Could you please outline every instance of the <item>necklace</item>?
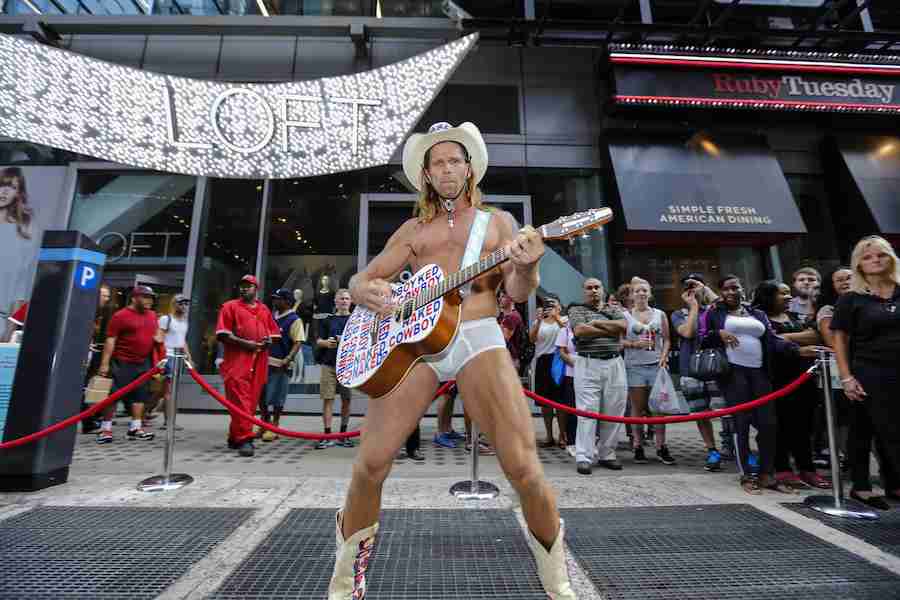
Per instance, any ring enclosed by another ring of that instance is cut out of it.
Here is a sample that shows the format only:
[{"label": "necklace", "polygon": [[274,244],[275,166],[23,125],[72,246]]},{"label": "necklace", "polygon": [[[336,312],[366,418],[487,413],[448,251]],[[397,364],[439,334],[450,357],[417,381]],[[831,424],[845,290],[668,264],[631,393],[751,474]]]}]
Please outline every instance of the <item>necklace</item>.
[{"label": "necklace", "polygon": [[447,212],[449,228],[454,228],[454,221],[453,217],[456,210],[454,200],[444,198],[440,198],[444,208]]}]

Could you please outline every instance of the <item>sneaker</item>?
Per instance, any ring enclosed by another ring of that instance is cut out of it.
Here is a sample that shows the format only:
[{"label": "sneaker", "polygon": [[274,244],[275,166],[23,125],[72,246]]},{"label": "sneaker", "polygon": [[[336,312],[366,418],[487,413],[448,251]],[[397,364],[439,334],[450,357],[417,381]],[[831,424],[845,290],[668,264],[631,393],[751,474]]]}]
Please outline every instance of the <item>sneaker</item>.
[{"label": "sneaker", "polygon": [[408,454],[409,458],[416,462],[423,462],[426,460],[425,455],[421,451],[417,449],[412,454]]},{"label": "sneaker", "polygon": [[433,441],[433,445],[441,447],[451,449],[457,448],[457,445],[453,438],[451,438],[449,433],[439,433],[434,436]]},{"label": "sneaker", "polygon": [[587,461],[577,462],[577,472],[582,475],[592,475],[592,470],[591,463]]},{"label": "sneaker", "polygon": [[645,453],[644,448],[639,446],[634,448],[634,462],[637,464],[645,464],[648,462]]},{"label": "sneaker", "polygon": [[155,438],[155,434],[154,433],[146,431],[142,429],[136,429],[127,431],[127,438],[130,440],[140,440],[149,441]]},{"label": "sneaker", "polygon": [[82,434],[90,434],[97,433],[101,426],[99,422],[93,421],[82,421]]},{"label": "sneaker", "polygon": [[570,445],[566,447],[566,449],[567,453],[573,458],[577,457],[576,456],[576,448],[574,445]]},{"label": "sneaker", "polygon": [[657,459],[661,462],[666,465],[672,465],[677,464],[675,460],[671,455],[667,447],[668,446],[661,446],[656,452]]},{"label": "sneaker", "polygon": [[461,440],[465,439],[465,436],[451,429],[450,431],[446,433],[447,437],[448,437],[452,440]]},{"label": "sneaker", "polygon": [[238,449],[238,454],[243,457],[253,457],[255,453],[255,448],[252,441],[248,440],[243,443]]},{"label": "sneaker", "polygon": [[277,439],[277,435],[273,432],[269,430],[267,430],[262,434],[261,438],[263,442],[271,442]]},{"label": "sneaker", "polygon": [[97,444],[108,444],[113,442],[113,435],[111,430],[102,430],[97,434],[96,441]]},{"label": "sneaker", "polygon": [[708,451],[706,462],[704,468],[704,469],[711,472],[720,471],[722,459],[720,454],[716,449],[712,449]]},{"label": "sneaker", "polygon": [[316,444],[315,449],[320,450],[329,448],[335,446],[335,441],[332,439],[322,439]]},{"label": "sneaker", "polygon": [[343,438],[337,442],[337,444],[343,447],[347,448],[351,448],[355,447],[355,444],[352,438],[346,437],[348,438]]}]

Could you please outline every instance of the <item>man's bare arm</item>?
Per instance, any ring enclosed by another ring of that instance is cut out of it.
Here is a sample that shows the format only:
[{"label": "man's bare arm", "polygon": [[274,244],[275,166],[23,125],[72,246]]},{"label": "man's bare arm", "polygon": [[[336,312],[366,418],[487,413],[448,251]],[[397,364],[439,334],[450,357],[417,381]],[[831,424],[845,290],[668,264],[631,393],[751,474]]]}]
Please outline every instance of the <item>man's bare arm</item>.
[{"label": "man's bare arm", "polygon": [[[504,289],[514,302],[519,303],[526,302],[528,298],[537,288],[540,282],[539,269],[540,259],[544,252],[543,239],[531,229],[531,233],[524,234],[528,237],[525,260],[528,260],[528,264],[520,264],[521,260],[517,261],[515,257],[503,265],[504,283]],[[504,246],[518,238],[520,234],[512,215],[505,211],[497,211],[497,221],[500,234],[500,247]]]},{"label": "man's bare arm", "polygon": [[596,320],[586,324],[580,324],[575,327],[574,332],[577,337],[593,338],[598,337],[618,337],[626,332],[627,328],[627,323],[623,320]]},{"label": "man's bare arm", "polygon": [[350,293],[355,304],[362,305],[376,312],[381,313],[389,312],[391,308],[388,302],[390,298],[391,290],[388,280],[395,276],[409,262],[412,251],[412,244],[418,219],[409,219],[391,236],[385,247],[369,264],[364,270],[354,275],[349,282]]}]

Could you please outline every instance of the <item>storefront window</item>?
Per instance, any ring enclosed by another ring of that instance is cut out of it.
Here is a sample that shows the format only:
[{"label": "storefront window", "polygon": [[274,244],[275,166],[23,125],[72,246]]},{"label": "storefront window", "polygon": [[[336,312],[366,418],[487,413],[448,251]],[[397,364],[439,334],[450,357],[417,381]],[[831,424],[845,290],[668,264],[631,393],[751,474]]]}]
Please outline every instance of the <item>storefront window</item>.
[{"label": "storefront window", "polygon": [[237,285],[242,275],[255,274],[264,183],[256,180],[210,180],[207,185],[207,214],[204,220],[193,283],[189,340],[192,355],[201,373],[215,373],[215,361],[220,350],[215,335],[215,326],[219,310],[223,303],[237,296]]},{"label": "storefront window", "polygon": [[127,290],[138,282],[153,286],[160,295],[156,310],[167,311],[172,295],[182,290],[187,259],[196,181],[192,176],[148,172],[83,170],[79,171],[69,228],[80,231],[95,241],[107,255],[103,278],[116,290],[115,299],[120,306],[127,300]]},{"label": "storefront window", "polygon": [[319,326],[334,309],[334,297],[337,289],[346,287],[357,270],[359,216],[359,197],[364,174],[348,174],[272,182],[272,193],[268,226],[264,286],[268,294],[279,288],[292,289],[295,299],[295,308],[307,327],[307,344],[304,349],[302,362],[298,360],[291,381],[291,393],[318,393],[319,369],[314,356],[315,342],[319,335]]},{"label": "storefront window", "polygon": [[610,288],[614,290],[619,284],[628,283],[634,275],[646,279],[652,286],[655,306],[670,313],[682,306],[680,283],[680,277],[689,272],[701,273],[710,287],[716,291],[719,279],[726,274],[733,274],[741,279],[748,299],[756,285],[766,278],[762,249],[746,247],[719,247],[712,244],[687,247],[617,247],[618,268],[622,280],[610,282]]}]

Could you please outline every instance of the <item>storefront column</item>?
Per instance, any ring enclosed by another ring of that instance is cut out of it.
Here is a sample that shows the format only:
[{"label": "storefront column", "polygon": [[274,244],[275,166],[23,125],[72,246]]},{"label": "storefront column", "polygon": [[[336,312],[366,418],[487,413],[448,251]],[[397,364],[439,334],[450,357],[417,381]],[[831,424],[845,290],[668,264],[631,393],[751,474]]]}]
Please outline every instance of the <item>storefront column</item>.
[{"label": "storefront column", "polygon": [[[268,252],[268,243],[270,227],[271,203],[271,196],[272,190],[271,179],[265,179],[263,185],[263,191],[260,218],[259,235],[257,249],[257,258],[255,268],[255,275],[265,288],[266,259]],[[259,289],[260,298],[265,298],[265,295],[275,290],[271,290]]]},{"label": "storefront column", "polygon": [[197,258],[200,251],[199,247],[201,235],[204,227],[204,220],[206,201],[207,177],[201,177],[196,178],[196,184],[192,216],[192,221],[194,225],[189,232],[188,249],[185,266],[183,289],[182,293],[190,298],[192,294],[196,268]]},{"label": "storefront column", "polygon": [[769,272],[772,278],[778,281],[784,281],[781,259],[779,250],[777,245],[770,245],[768,254],[769,264]]}]

